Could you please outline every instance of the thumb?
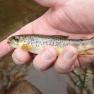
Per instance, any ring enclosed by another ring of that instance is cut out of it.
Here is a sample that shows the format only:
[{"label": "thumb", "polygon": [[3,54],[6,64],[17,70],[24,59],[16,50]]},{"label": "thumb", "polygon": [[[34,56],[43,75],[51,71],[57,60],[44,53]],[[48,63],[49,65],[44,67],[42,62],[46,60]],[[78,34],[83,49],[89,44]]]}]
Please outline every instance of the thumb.
[{"label": "thumb", "polygon": [[45,7],[53,7],[57,5],[58,4],[58,0],[33,0],[35,1],[41,5]]}]

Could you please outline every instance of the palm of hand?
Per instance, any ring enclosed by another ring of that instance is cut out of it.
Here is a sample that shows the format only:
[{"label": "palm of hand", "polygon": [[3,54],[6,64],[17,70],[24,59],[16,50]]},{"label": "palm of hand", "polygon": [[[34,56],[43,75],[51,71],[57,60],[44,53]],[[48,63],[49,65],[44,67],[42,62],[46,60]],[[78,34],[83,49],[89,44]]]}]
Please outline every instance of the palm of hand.
[{"label": "palm of hand", "polygon": [[[91,1],[87,0],[88,1],[84,0],[70,0],[62,3],[61,1],[57,1],[57,5],[51,8],[41,17],[32,23],[32,30],[34,31],[33,33],[50,34],[61,34],[66,36],[70,36],[70,38],[85,38],[88,34],[90,35],[86,37],[91,37],[92,32],[93,34],[94,26],[94,21],[92,20],[94,16],[94,13],[90,10],[94,9],[93,2],[94,4],[94,1],[92,0]],[[75,35],[74,37],[72,36]],[[88,7],[87,5],[88,3]]]}]

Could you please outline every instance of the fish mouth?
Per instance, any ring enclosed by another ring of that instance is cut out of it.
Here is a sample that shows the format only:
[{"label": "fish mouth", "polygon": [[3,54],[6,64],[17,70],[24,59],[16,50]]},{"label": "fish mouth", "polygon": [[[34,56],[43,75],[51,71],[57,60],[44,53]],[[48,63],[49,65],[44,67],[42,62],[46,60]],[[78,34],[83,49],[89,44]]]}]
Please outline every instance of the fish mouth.
[{"label": "fish mouth", "polygon": [[9,44],[13,41],[14,41],[18,42],[20,37],[16,35],[14,36],[9,37],[7,43]]}]

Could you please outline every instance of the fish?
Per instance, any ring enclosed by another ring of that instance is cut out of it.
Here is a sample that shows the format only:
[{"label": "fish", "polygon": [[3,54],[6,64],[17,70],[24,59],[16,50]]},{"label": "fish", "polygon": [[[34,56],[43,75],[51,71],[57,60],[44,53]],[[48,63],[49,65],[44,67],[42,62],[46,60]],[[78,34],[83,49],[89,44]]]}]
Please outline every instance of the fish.
[{"label": "fish", "polygon": [[91,54],[86,52],[89,48],[90,49],[94,48],[94,38],[88,39],[68,39],[68,37],[60,35],[46,35],[34,34],[28,35],[24,34],[22,35],[15,35],[8,38],[8,43],[11,47],[16,48],[20,48],[31,53],[38,54],[45,48],[48,46],[52,46],[56,49],[58,54],[59,54],[63,51],[64,47],[69,46],[73,46],[77,49],[78,53],[83,55],[86,54]]}]

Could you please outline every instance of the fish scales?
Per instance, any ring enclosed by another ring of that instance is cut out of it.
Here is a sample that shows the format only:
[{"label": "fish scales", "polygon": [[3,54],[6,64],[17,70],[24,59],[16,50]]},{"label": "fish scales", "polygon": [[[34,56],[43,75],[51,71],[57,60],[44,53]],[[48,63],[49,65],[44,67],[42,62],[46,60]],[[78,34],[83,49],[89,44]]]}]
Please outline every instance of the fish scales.
[{"label": "fish scales", "polygon": [[62,47],[70,45],[80,45],[80,44],[84,45],[88,43],[88,41],[76,40],[77,41],[67,40],[63,40],[63,39],[58,37],[54,37],[50,38],[51,37],[46,38],[42,37],[37,37],[33,36],[29,39],[30,38],[26,39],[25,39],[27,43],[34,45],[43,46],[51,45],[52,46]]},{"label": "fish scales", "polygon": [[[58,34],[58,36],[54,35],[53,36],[43,35],[17,35],[10,37],[8,42],[12,47],[17,48],[22,47],[22,48],[26,48],[27,51],[32,52],[37,54],[45,47],[49,45],[55,47],[58,51],[62,51],[60,50],[62,49],[66,46],[71,45],[77,48],[78,52],[80,50],[84,51],[83,50],[89,49],[94,47],[94,38],[88,39],[86,40],[85,38],[84,40],[80,39],[72,40],[74,39],[67,39],[67,38],[63,36],[59,36]],[[24,45],[26,47],[23,47]],[[32,46],[31,48],[29,47]]]}]

